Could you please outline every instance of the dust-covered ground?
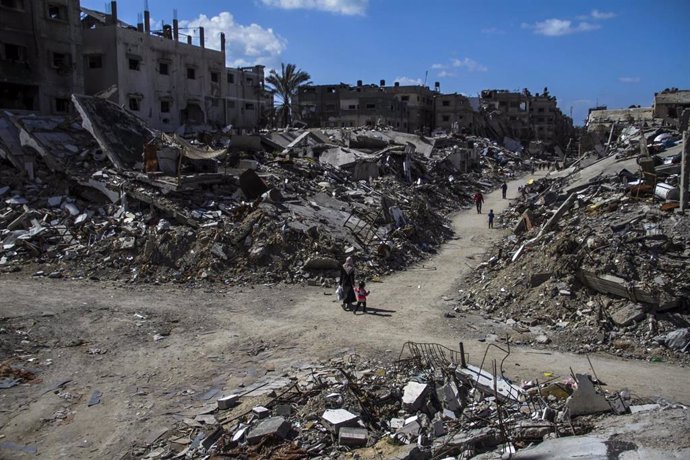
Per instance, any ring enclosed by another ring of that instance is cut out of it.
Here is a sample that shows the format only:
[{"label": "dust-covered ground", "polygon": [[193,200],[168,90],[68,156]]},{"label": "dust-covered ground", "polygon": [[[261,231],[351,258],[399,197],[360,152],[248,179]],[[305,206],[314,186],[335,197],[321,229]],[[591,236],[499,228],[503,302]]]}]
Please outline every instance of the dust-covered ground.
[{"label": "dust-covered ground", "polygon": [[[344,312],[329,289],[296,285],[229,286],[210,283],[204,288],[188,289],[179,284],[138,285],[110,282],[33,279],[20,272],[0,276],[0,363],[20,365],[27,372],[26,383],[0,391],[0,443],[34,447],[43,458],[120,458],[176,423],[178,413],[209,403],[202,397],[210,388],[229,390],[252,383],[269,374],[280,375],[284,369],[316,360],[353,353],[395,361],[405,341],[436,342],[455,349],[463,342],[472,362],[479,363],[489,342],[504,344],[505,338],[516,332],[509,325],[469,312],[455,312],[452,307],[463,286],[462,279],[482,261],[482,253],[506,234],[506,230],[486,230],[486,215],[469,209],[452,218],[457,237],[446,244],[431,258],[407,270],[382,279],[382,283],[370,283],[369,315]],[[612,388],[628,388],[637,396],[660,395],[679,402],[690,402],[689,371],[682,366],[621,359],[604,355],[589,355],[597,375]],[[573,371],[591,373],[587,356],[513,346],[504,366],[506,376],[518,381],[535,379],[547,372],[566,377]],[[486,196],[485,208],[500,212],[507,205],[498,192]],[[2,449],[0,458],[20,458],[31,454],[12,449]],[[514,194],[519,182],[509,183],[509,198]],[[97,404],[89,405],[96,391],[102,394]],[[494,348],[488,358],[504,358]]]}]

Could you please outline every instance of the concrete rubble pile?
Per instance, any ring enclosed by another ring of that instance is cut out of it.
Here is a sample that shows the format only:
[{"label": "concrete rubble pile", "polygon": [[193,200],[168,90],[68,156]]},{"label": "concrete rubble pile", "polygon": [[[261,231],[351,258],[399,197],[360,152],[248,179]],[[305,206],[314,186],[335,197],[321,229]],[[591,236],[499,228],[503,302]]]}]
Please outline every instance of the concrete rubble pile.
[{"label": "concrete rubble pile", "polygon": [[498,221],[514,232],[493,250],[472,276],[470,290],[461,291],[456,309],[460,311],[479,311],[510,327],[511,343],[552,344],[558,348],[578,352],[606,351],[621,356],[657,361],[676,360],[686,362],[690,346],[689,311],[690,275],[687,269],[690,256],[690,217],[677,212],[679,193],[678,160],[683,144],[679,132],[650,130],[641,139],[638,128],[624,129],[620,139],[603,159],[577,163],[570,168],[525,185],[523,196]]},{"label": "concrete rubble pile", "polygon": [[295,365],[278,376],[264,377],[251,385],[224,393],[215,389],[216,403],[195,407],[193,395],[180,413],[175,415],[176,425],[149,445],[135,448],[132,454],[142,458],[242,458],[271,459],[316,458],[326,459],[349,458],[429,459],[434,458],[506,458],[518,451],[539,444],[544,440],[586,434],[597,417],[675,406],[664,401],[651,407],[635,405],[628,392],[606,392],[597,380],[586,374],[547,378],[544,382],[532,381],[517,385],[482,368],[453,360],[461,354],[437,344],[419,344],[407,342],[397,362],[367,361],[352,355],[316,364]]},{"label": "concrete rubble pile", "polygon": [[521,157],[484,138],[449,137],[429,138],[387,130],[365,129],[273,131],[254,136],[227,136],[222,133],[202,134],[203,142],[151,130],[129,112],[102,98],[74,95],[73,101],[81,120],[4,114],[0,118],[0,271],[32,270],[38,276],[109,279],[131,282],[191,282],[201,279],[224,282],[304,282],[327,285],[337,276],[339,265],[349,255],[355,255],[360,272],[371,279],[425,257],[452,235],[445,215],[468,204],[474,191],[494,188],[503,177],[522,170]]}]

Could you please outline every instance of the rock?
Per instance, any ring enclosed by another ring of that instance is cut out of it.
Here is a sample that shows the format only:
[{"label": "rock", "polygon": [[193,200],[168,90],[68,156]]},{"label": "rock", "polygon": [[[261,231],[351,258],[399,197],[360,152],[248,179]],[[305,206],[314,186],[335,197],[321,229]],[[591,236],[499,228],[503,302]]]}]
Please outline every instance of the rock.
[{"label": "rock", "polygon": [[290,425],[283,417],[277,416],[279,417],[273,417],[267,418],[262,421],[247,434],[247,441],[251,444],[255,444],[265,437],[270,436],[275,436],[283,440],[288,434],[290,429]]},{"label": "rock", "polygon": [[576,374],[578,389],[567,399],[566,404],[571,416],[586,415],[610,411],[611,407],[604,396],[596,392],[593,384],[588,375],[580,374]]},{"label": "rock", "polygon": [[646,308],[639,304],[629,303],[614,312],[610,315],[613,322],[617,325],[622,327],[627,326],[644,318],[646,313]]},{"label": "rock", "polygon": [[333,258],[317,256],[314,256],[309,258],[305,264],[304,263],[303,269],[310,270],[324,270],[339,269],[340,265],[339,261]]},{"label": "rock", "polygon": [[536,343],[541,344],[547,344],[551,342],[551,339],[545,335],[543,334],[539,334],[535,339]]},{"label": "rock", "polygon": [[402,399],[403,405],[407,410],[414,413],[417,410],[423,405],[428,385],[412,381],[410,381],[404,388],[403,397]]},{"label": "rock", "polygon": [[551,278],[552,274],[551,272],[538,272],[540,273],[535,273],[530,276],[530,287],[534,288],[539,286]]}]

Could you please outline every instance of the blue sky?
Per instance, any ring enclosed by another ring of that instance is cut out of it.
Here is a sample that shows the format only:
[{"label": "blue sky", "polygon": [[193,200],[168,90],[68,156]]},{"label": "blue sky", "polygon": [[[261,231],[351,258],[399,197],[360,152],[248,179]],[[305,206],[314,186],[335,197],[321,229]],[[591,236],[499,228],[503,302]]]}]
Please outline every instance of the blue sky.
[{"label": "blue sky", "polygon": [[[654,93],[668,87],[690,88],[690,0],[644,0],[578,1],[534,0],[524,1],[401,0],[148,0],[153,21],[171,23],[174,8],[184,26],[192,28],[204,25],[210,48],[218,45],[217,34],[224,30],[228,38],[228,65],[251,65],[257,63],[275,67],[281,62],[292,62],[310,73],[314,84],[376,82],[426,82],[430,87],[439,80],[442,92],[458,92],[473,96],[483,89],[528,89],[535,93],[547,86],[567,115],[572,110],[576,124],[581,124],[589,107],[599,104],[617,108],[634,104],[651,105]],[[134,24],[144,8],[145,0],[118,0],[119,18]],[[80,0],[83,6],[103,11],[106,0]]]}]

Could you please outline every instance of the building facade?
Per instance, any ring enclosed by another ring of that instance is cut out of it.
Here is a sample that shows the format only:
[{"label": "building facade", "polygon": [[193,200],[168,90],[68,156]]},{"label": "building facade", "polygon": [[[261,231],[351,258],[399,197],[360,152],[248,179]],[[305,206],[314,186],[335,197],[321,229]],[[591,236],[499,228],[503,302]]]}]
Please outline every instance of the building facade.
[{"label": "building facade", "polygon": [[226,111],[226,124],[231,125],[236,131],[251,131],[266,124],[266,115],[273,105],[273,97],[265,88],[265,79],[264,66],[258,65],[253,67],[231,68],[226,68],[226,83],[223,95]]},{"label": "building facade", "polygon": [[82,93],[84,89],[82,53],[82,42],[79,0],[1,0],[0,5],[0,109],[19,111],[31,111],[46,114],[64,115],[71,112],[70,96],[74,93]]},{"label": "building facade", "polygon": [[455,93],[453,94],[437,94],[434,99],[434,121],[433,125],[435,130],[441,130],[447,133],[473,133],[475,126],[475,113],[468,98],[460,94]]},{"label": "building facade", "polygon": [[690,109],[690,90],[680,90],[676,88],[671,88],[655,94],[653,109],[654,117],[661,119],[667,123],[676,123],[681,117],[683,111]]},{"label": "building facade", "polygon": [[329,127],[390,126],[399,131],[408,132],[409,128],[408,121],[409,114],[406,103],[401,101],[396,95],[377,85],[364,85],[360,82],[355,86],[343,84],[335,85],[306,85],[299,88],[296,103],[298,118],[310,127]]}]

